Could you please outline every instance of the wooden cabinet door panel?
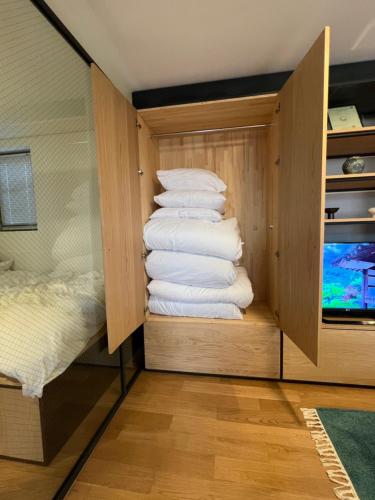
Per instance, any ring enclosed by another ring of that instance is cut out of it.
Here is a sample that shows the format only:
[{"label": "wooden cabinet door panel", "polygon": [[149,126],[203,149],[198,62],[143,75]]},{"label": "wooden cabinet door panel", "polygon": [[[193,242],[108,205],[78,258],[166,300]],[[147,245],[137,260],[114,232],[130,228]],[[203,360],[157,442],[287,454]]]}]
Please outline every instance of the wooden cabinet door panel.
[{"label": "wooden cabinet door panel", "polygon": [[313,364],[288,338],[284,338],[283,351],[283,375],[285,379],[294,380],[326,382],[348,384],[375,385],[375,365],[372,354],[375,350],[375,331],[367,330],[343,329],[326,329],[322,328],[320,340],[321,344],[318,367]]},{"label": "wooden cabinet door panel", "polygon": [[142,230],[138,151],[138,142],[136,121],[137,117],[136,111],[97,66],[92,65],[91,70],[93,87],[94,109],[101,206],[107,321],[109,352],[111,353],[139,326],[144,322],[144,290],[142,248]]},{"label": "wooden cabinet door panel", "polygon": [[324,235],[325,169],[326,161],[329,55],[329,27],[325,29],[293,73],[280,92],[280,160],[279,183],[279,264],[280,326],[286,335],[316,364],[318,359],[319,332],[321,323],[322,254]]}]

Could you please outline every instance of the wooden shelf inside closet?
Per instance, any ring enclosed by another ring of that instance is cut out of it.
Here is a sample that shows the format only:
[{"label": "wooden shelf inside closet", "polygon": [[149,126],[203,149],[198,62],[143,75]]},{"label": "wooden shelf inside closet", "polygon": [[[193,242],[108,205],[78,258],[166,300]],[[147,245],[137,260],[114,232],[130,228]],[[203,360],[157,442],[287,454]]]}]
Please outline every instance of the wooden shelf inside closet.
[{"label": "wooden shelf inside closet", "polygon": [[211,101],[201,102],[184,105],[175,105],[156,108],[142,109],[138,111],[138,115],[144,120],[153,135],[174,134],[183,132],[204,131],[210,129],[221,129],[235,127],[246,127],[254,125],[269,125],[272,121],[273,114],[277,99],[277,93],[268,94],[223,100],[219,101]]},{"label": "wooden shelf inside closet", "polygon": [[369,126],[367,127],[338,130],[327,130],[327,157],[343,157],[355,155],[371,155],[375,153],[375,126]]},{"label": "wooden shelf inside closet", "polygon": [[[266,303],[262,301],[258,302],[253,302],[243,313],[243,322],[253,326],[261,326],[259,325],[277,327],[275,319]],[[238,320],[214,319],[210,319],[191,317],[179,317],[177,320],[185,324],[196,323],[198,319],[200,323],[207,324],[223,325],[225,327],[231,324],[238,324]],[[177,318],[173,316],[156,315],[148,312],[146,315],[146,320],[154,322],[175,322]]]}]

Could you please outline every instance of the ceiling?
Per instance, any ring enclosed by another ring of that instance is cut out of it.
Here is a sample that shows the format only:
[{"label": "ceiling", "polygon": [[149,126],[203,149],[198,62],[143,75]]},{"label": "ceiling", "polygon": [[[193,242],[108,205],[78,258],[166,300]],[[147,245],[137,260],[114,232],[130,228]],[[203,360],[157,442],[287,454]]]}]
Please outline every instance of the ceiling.
[{"label": "ceiling", "polygon": [[331,64],[337,64],[375,59],[375,0],[144,0],[47,0],[48,4],[91,56],[123,92],[129,95],[131,91],[267,73],[293,69],[326,24],[332,27]]}]

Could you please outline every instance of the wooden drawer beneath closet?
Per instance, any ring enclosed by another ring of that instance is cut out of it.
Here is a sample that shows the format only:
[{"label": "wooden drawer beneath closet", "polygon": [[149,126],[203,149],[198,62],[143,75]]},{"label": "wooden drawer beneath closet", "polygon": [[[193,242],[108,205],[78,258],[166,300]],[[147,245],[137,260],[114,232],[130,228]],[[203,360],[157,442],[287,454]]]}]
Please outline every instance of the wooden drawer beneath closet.
[{"label": "wooden drawer beneath closet", "polygon": [[284,350],[283,375],[285,379],[290,380],[315,381],[349,384],[375,385],[375,365],[374,361],[375,349],[375,330],[355,329],[349,327],[337,329],[328,327],[321,329],[320,338],[319,367],[317,367],[302,353],[288,337],[284,334]]},{"label": "wooden drawer beneath closet", "polygon": [[280,349],[280,332],[267,307],[262,304],[250,305],[244,316],[244,320],[217,320],[193,318],[183,318],[160,316],[151,314],[147,315],[144,329],[145,343],[145,354],[146,368],[151,369],[238,376],[276,378],[280,375],[279,363]]},{"label": "wooden drawer beneath closet", "polygon": [[42,434],[39,402],[38,398],[28,398],[23,396],[20,385],[17,383],[0,376],[0,384],[7,383],[10,387],[0,386],[0,456],[13,457],[11,458],[40,462],[44,462],[44,458]]}]

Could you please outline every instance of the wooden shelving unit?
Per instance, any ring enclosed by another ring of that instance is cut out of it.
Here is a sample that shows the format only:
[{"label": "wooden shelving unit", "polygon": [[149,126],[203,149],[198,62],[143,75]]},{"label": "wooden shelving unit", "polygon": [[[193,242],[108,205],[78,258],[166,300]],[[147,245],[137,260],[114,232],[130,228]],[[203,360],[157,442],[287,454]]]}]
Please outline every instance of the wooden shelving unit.
[{"label": "wooden shelving unit", "polygon": [[326,178],[326,192],[349,191],[370,190],[375,189],[375,172],[370,172],[368,173],[354,174],[350,174],[328,175]]},{"label": "wooden shelving unit", "polygon": [[360,135],[362,134],[375,133],[375,126],[366,126],[368,127],[355,128],[343,129],[327,130],[327,135],[330,136],[345,135],[345,136],[353,134]]},{"label": "wooden shelving unit", "polygon": [[363,179],[368,179],[375,178],[375,172],[370,172],[370,173],[350,174],[346,174],[330,175],[326,176],[326,180],[329,181],[334,180],[332,181],[338,180],[342,180]]},{"label": "wooden shelving unit", "polygon": [[326,224],[339,224],[360,223],[373,223],[375,222],[375,218],[369,217],[358,217],[356,218],[327,219],[323,219]]},{"label": "wooden shelving unit", "polygon": [[375,126],[369,126],[356,129],[330,130],[327,131],[327,157],[345,157],[351,155],[366,155],[375,154]]}]

